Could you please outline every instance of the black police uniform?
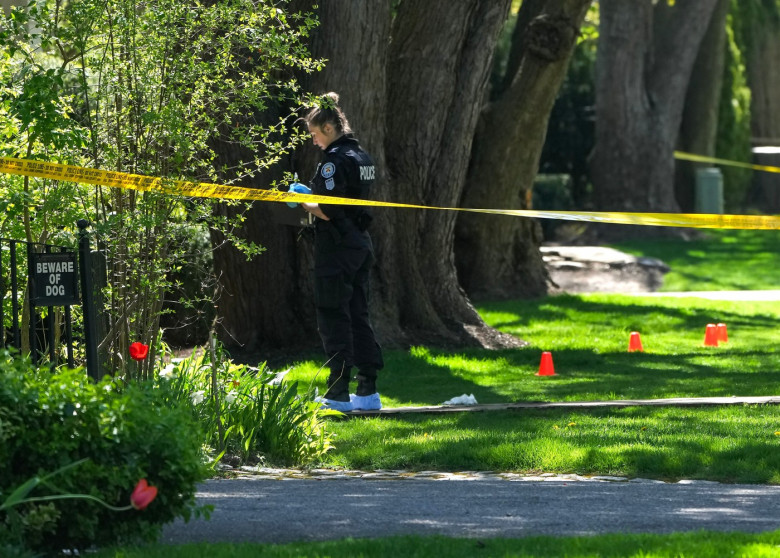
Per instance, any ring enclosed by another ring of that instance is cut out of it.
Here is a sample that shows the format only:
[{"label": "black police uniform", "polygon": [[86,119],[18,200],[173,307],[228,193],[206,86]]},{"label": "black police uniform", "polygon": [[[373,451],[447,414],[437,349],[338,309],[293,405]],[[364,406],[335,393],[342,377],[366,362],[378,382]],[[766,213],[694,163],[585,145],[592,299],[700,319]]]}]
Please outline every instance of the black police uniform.
[{"label": "black police uniform", "polygon": [[[383,367],[382,353],[369,320],[369,270],[375,260],[371,238],[366,230],[372,216],[363,207],[325,204],[320,203],[319,207],[330,220],[315,219],[315,299],[319,331],[331,370],[326,398],[345,401],[349,399],[348,384],[352,366],[358,367],[358,384],[357,395],[369,395],[375,392],[376,372]],[[367,199],[376,171],[373,161],[351,134],[345,134],[329,145],[311,183],[312,194],[348,198]]]}]

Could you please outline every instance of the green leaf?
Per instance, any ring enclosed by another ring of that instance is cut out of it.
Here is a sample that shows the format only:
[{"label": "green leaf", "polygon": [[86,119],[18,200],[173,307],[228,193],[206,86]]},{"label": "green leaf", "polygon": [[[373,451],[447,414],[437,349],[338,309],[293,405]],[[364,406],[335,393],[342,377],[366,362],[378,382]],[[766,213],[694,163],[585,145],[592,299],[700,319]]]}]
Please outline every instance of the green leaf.
[{"label": "green leaf", "polygon": [[41,479],[37,476],[30,479],[13,491],[0,506],[0,510],[8,509],[22,502],[33,489],[41,483]]}]

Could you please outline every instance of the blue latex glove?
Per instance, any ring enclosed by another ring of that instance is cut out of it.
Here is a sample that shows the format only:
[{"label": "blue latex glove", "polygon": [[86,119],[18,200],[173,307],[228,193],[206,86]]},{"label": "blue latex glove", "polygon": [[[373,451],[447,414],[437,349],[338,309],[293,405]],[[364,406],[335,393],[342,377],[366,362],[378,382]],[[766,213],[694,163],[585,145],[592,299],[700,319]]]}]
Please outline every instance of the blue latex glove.
[{"label": "blue latex glove", "polygon": [[[289,188],[289,192],[295,193],[306,194],[311,194],[311,189],[304,185],[297,182],[293,182]],[[297,202],[286,202],[289,207],[294,208],[299,205]]]}]

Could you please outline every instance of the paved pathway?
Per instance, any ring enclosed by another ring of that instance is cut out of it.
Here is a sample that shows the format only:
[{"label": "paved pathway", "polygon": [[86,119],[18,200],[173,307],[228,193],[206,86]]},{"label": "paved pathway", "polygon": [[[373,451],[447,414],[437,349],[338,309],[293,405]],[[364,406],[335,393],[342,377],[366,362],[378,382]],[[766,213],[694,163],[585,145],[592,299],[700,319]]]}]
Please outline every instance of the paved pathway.
[{"label": "paved pathway", "polygon": [[704,291],[670,292],[626,293],[639,296],[668,297],[682,297],[703,298],[711,300],[742,301],[780,301],[780,290],[756,290],[752,291]]},{"label": "paved pathway", "polygon": [[580,401],[538,402],[528,401],[524,402],[468,405],[451,405],[413,406],[393,408],[386,408],[375,411],[351,411],[347,417],[413,414],[423,413],[432,414],[459,412],[477,412],[497,410],[566,408],[572,409],[594,407],[665,406],[675,406],[679,407],[698,406],[709,406],[771,404],[780,404],[780,396],[757,396],[741,397],[734,396],[730,397],[700,397],[653,399]]},{"label": "paved pathway", "polygon": [[381,474],[375,478],[338,474],[305,479],[278,480],[286,477],[278,472],[250,478],[208,481],[198,490],[198,501],[216,507],[209,521],[177,522],[165,528],[161,541],[171,543],[202,542],[207,541],[277,543],[410,534],[467,537],[520,537],[534,535],[587,535],[609,533],[664,533],[700,530],[758,532],[780,529],[780,487],[691,482],[671,484],[638,480],[583,479],[572,477],[521,477],[500,479],[466,475],[452,475],[436,481],[438,473],[389,480]]},{"label": "paved pathway", "polygon": [[[278,543],[411,534],[468,537],[520,537],[534,535],[574,536],[613,533],[664,533],[700,530],[758,532],[780,529],[780,486],[723,484],[706,481],[680,481],[676,483],[618,477],[541,474],[533,475],[494,472],[368,471],[317,469],[309,470],[244,467],[231,471],[239,478],[207,481],[200,486],[197,495],[198,503],[214,505],[215,511],[209,521],[199,520],[186,524],[180,521],[166,527],[161,541],[176,544],[191,542],[241,542]],[[425,408],[421,412],[498,409],[513,406],[610,406],[676,404],[780,404],[780,397],[724,398],[683,398],[660,400],[542,403]],[[387,413],[408,411],[404,408],[383,410]]]}]

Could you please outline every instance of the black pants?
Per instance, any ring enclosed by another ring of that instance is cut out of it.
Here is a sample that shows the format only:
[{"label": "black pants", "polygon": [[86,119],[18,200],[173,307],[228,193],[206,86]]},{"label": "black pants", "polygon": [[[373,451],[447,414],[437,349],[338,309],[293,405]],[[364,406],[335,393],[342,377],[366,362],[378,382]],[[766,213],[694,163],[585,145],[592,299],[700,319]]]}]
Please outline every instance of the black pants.
[{"label": "black pants", "polygon": [[324,222],[318,224],[315,242],[315,298],[319,331],[329,362],[328,366],[332,372],[339,372],[355,365],[359,371],[376,371],[383,367],[382,353],[369,320],[369,271],[375,260],[371,239],[367,232],[360,231],[350,223],[338,225]]}]

